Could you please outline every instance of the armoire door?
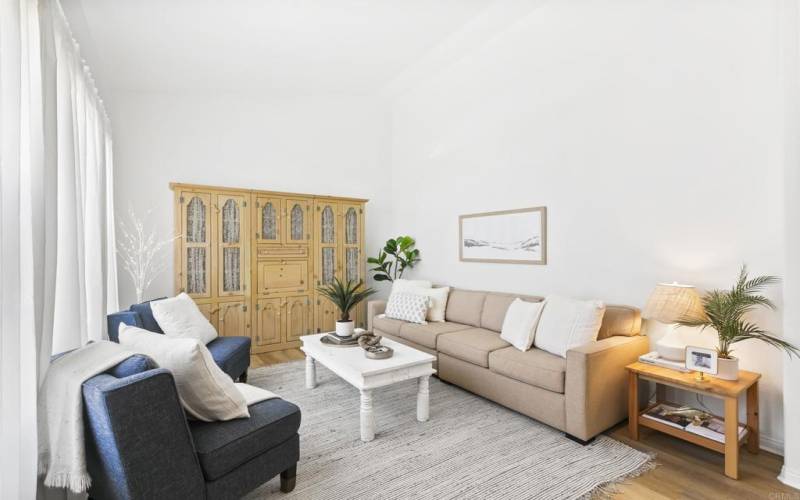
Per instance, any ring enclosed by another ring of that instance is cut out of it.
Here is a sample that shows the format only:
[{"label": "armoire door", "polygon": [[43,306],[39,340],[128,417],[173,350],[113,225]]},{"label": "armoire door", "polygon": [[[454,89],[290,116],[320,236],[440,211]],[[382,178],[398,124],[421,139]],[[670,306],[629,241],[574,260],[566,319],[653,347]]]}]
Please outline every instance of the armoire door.
[{"label": "armoire door", "polygon": [[311,300],[309,295],[297,295],[285,297],[286,330],[285,341],[289,342],[298,341],[300,337],[311,333],[311,312],[313,309],[311,306]]},{"label": "armoire door", "polygon": [[[340,234],[339,204],[328,200],[315,200],[314,238],[316,243],[315,248],[314,281],[316,287],[332,283],[335,278],[341,279],[340,255],[341,251],[341,246],[339,242]],[[338,318],[338,309],[328,300],[317,292],[316,297],[316,328],[318,332],[327,332],[335,329],[335,322]]]},{"label": "armoire door", "polygon": [[217,329],[220,336],[249,336],[249,319],[248,308],[244,302],[226,302],[219,304],[218,319],[218,325]]},{"label": "armoire door", "polygon": [[218,317],[217,313],[218,311],[213,303],[204,303],[200,304],[197,304],[197,307],[206,318],[214,327],[216,329],[218,329],[217,319]]},{"label": "armoire door", "polygon": [[[341,266],[343,277],[343,282],[351,281],[362,282],[362,286],[366,287],[366,276],[364,276],[365,265],[365,258],[362,253],[363,243],[363,208],[357,204],[343,204],[341,205],[342,219],[342,229],[340,237],[341,245]],[[365,304],[360,304],[351,311],[351,317],[358,327],[365,328]]]},{"label": "armoire door", "polygon": [[311,215],[310,211],[311,205],[311,200],[299,198],[288,198],[284,200],[285,206],[284,221],[285,219],[284,236],[284,243],[291,244],[307,245],[311,239]]},{"label": "armoire door", "polygon": [[247,208],[247,199],[245,195],[218,194],[215,198],[216,224],[216,240],[218,249],[216,253],[218,278],[217,283],[217,295],[221,297],[244,296],[248,287],[249,275],[248,270],[249,246],[249,212]]},{"label": "armoire door", "polygon": [[265,243],[280,244],[284,242],[283,233],[284,229],[282,224],[284,207],[283,200],[275,197],[262,197],[260,196],[256,198],[256,209],[258,225],[254,233],[256,238],[256,243]]},{"label": "armoire door", "polygon": [[211,224],[211,195],[207,193],[200,193],[188,191],[181,191],[179,196],[181,224],[180,241],[175,243],[181,248],[180,289],[193,298],[197,299],[208,298],[212,296],[212,253],[211,241],[212,237]]},{"label": "armoire door", "polygon": [[281,312],[283,299],[279,298],[272,298],[268,299],[259,299],[256,303],[256,333],[253,340],[256,346],[263,346],[281,343],[282,339],[283,323],[284,317]]}]

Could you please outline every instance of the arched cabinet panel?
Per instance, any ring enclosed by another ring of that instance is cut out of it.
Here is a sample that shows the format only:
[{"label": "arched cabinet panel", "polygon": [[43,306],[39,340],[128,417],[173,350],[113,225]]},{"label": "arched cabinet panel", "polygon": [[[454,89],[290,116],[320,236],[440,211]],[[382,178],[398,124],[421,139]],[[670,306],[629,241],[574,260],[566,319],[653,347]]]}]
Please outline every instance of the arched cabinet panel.
[{"label": "arched cabinet panel", "polygon": [[257,325],[257,334],[253,340],[255,345],[260,346],[265,346],[275,344],[280,344],[281,340],[283,327],[282,302],[282,298],[275,298],[271,299],[262,299],[257,301],[256,309]]},{"label": "arched cabinet panel", "polygon": [[218,334],[221,336],[249,336],[249,318],[247,305],[243,302],[226,302],[220,304],[218,314]]},{"label": "arched cabinet panel", "polygon": [[283,231],[282,224],[284,219],[283,214],[284,209],[283,202],[280,198],[268,197],[256,197],[256,211],[258,215],[258,227],[255,235],[257,243],[266,243],[281,244],[283,241]]},{"label": "arched cabinet panel", "polygon": [[286,210],[286,226],[284,232],[286,239],[285,243],[293,245],[307,245],[311,239],[310,222],[310,217],[311,199],[286,198],[285,202]]},{"label": "arched cabinet panel", "polygon": [[249,278],[247,273],[249,253],[249,245],[246,236],[249,232],[249,214],[245,195],[236,195],[221,194],[216,196],[215,210],[218,212],[216,220],[218,249],[217,255],[218,291],[218,296],[223,297],[244,296]]},{"label": "arched cabinet panel", "polygon": [[211,267],[211,201],[211,195],[207,193],[187,191],[179,192],[179,225],[180,255],[176,255],[179,264],[177,268],[179,289],[194,298],[206,298],[212,296],[212,286],[213,273]]}]

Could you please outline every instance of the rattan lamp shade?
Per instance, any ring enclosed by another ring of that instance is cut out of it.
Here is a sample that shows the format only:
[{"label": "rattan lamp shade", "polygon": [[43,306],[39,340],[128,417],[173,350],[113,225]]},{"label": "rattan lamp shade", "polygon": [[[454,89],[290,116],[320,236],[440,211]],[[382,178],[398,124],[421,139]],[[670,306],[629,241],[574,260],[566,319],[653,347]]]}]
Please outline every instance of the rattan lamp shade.
[{"label": "rattan lamp shade", "polygon": [[675,283],[671,284],[661,283],[653,291],[641,315],[645,318],[669,324],[676,323],[680,320],[706,318],[701,299],[694,286]]}]

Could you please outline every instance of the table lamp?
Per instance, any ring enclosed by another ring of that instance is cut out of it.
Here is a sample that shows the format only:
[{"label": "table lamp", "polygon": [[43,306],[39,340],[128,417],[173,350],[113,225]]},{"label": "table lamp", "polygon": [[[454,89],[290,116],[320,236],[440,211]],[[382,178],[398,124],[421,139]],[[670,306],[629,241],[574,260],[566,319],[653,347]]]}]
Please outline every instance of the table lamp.
[{"label": "table lamp", "polygon": [[661,358],[681,362],[685,361],[685,351],[687,345],[697,345],[698,335],[692,328],[678,328],[678,321],[686,319],[705,318],[702,300],[694,286],[675,283],[659,283],[651,294],[642,314],[645,319],[652,320],[669,325],[669,329],[665,336],[656,343],[656,350]]}]

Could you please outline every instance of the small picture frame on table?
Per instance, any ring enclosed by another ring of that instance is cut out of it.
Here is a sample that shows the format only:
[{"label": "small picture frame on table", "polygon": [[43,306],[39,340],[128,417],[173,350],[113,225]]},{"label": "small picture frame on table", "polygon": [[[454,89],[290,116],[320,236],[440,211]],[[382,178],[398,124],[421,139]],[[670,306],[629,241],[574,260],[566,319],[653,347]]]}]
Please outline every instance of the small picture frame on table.
[{"label": "small picture frame on table", "polygon": [[718,358],[716,350],[706,348],[691,346],[686,346],[685,364],[687,369],[697,372],[696,380],[700,381],[704,380],[703,373],[707,373],[713,375],[718,372]]}]

